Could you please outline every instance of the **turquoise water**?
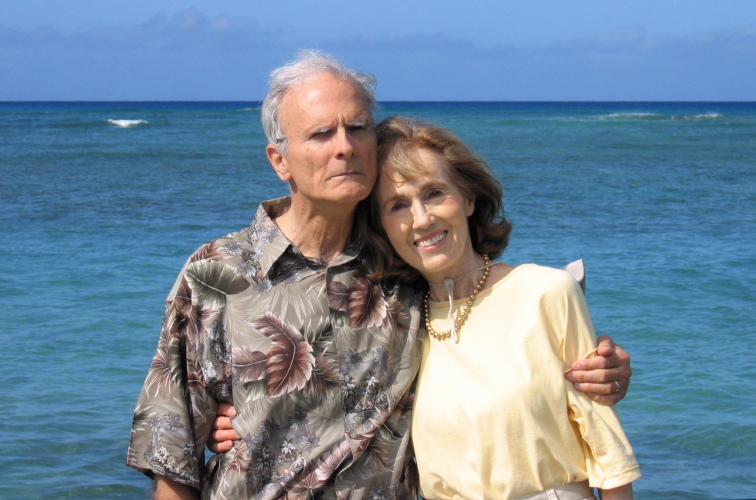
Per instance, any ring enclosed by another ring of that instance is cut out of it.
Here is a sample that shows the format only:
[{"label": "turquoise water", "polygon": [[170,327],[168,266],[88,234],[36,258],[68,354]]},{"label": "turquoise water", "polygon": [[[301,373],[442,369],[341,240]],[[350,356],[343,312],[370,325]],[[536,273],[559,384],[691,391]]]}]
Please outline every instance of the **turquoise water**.
[{"label": "turquoise water", "polygon": [[[623,422],[642,465],[644,477],[635,484],[636,498],[750,498],[756,490],[756,369],[753,362],[756,312],[756,103],[383,103],[379,116],[399,114],[423,117],[449,126],[487,158],[504,183],[506,209],[516,228],[504,260],[559,266],[581,257],[587,264],[589,302],[597,330],[611,334],[632,354],[635,373],[629,397],[620,405]],[[247,225],[259,201],[287,193],[266,162],[257,103],[0,103],[0,294],[4,312],[0,446],[0,498],[146,498],[150,482],[123,465],[134,403],[154,351],[165,297],[187,255],[203,242]]]}]

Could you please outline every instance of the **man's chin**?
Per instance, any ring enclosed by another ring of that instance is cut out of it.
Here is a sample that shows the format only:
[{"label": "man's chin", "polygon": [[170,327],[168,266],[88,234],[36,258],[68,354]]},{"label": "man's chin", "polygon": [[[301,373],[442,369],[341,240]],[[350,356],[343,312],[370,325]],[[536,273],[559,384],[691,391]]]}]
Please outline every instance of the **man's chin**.
[{"label": "man's chin", "polygon": [[372,190],[372,185],[368,185],[367,183],[356,183],[348,185],[343,185],[340,190],[340,194],[339,198],[345,202],[351,202],[356,203],[365,199],[369,196]]}]

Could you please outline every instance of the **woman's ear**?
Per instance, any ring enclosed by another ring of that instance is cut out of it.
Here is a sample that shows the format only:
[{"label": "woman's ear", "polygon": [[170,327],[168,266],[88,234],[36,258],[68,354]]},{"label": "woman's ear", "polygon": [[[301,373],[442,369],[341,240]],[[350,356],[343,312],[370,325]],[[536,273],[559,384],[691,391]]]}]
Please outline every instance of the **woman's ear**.
[{"label": "woman's ear", "polygon": [[288,167],[286,157],[279,152],[279,147],[274,144],[268,144],[266,147],[266,154],[269,161],[278,176],[282,181],[287,182],[292,178],[288,171]]},{"label": "woman's ear", "polygon": [[475,207],[475,203],[474,200],[465,200],[465,212],[467,217],[470,217],[474,212]]}]

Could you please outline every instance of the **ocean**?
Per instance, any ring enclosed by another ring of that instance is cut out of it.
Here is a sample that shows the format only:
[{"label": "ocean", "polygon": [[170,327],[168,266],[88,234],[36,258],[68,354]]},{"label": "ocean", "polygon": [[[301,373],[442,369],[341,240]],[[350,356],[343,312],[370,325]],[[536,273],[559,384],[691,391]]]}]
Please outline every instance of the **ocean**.
[{"label": "ocean", "polygon": [[[641,464],[644,477],[633,485],[638,499],[751,498],[756,494],[756,276],[756,103],[547,102],[535,103],[383,102],[378,118],[396,114],[424,118],[451,128],[487,160],[503,182],[506,212],[516,226],[504,259],[511,264],[531,262],[557,267],[582,258],[587,268],[587,298],[597,332],[608,333],[631,354],[634,372],[630,393],[619,406],[623,424]],[[165,298],[187,256],[204,242],[248,225],[260,201],[288,193],[266,162],[258,102],[64,102],[56,103],[0,103],[0,298],[3,302],[2,359],[3,383],[0,407],[0,499],[148,498],[150,481],[124,465],[133,408],[156,345]]]}]

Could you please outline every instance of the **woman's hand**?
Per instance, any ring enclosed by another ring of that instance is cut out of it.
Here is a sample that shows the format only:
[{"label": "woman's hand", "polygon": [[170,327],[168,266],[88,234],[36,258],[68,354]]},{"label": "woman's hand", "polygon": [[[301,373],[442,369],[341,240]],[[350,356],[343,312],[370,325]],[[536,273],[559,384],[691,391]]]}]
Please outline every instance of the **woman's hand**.
[{"label": "woman's hand", "polygon": [[235,441],[242,439],[231,426],[231,418],[237,415],[233,405],[222,403],[217,406],[216,418],[213,422],[212,430],[207,446],[213,453],[219,453],[228,451],[232,449]]},{"label": "woman's hand", "polygon": [[612,405],[623,399],[628,390],[632,373],[629,354],[619,346],[607,335],[602,335],[598,339],[597,357],[575,361],[572,365],[572,370],[565,375],[566,379],[573,383],[575,389],[584,392],[592,399],[603,404]]}]

